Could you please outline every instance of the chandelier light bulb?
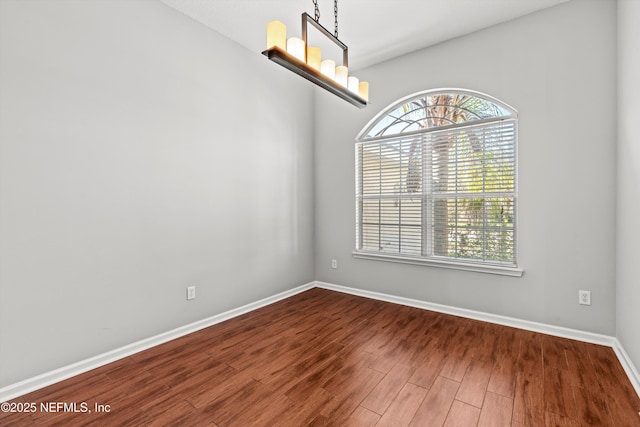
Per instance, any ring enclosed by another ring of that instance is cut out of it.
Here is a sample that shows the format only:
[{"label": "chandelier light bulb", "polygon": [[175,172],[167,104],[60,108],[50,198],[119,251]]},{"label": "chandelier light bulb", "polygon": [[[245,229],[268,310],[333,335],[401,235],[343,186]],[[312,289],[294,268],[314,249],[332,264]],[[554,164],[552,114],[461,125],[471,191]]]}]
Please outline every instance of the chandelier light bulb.
[{"label": "chandelier light bulb", "polygon": [[358,91],[361,98],[368,102],[369,98],[369,84],[370,83],[362,81],[364,82],[359,82],[359,91]]},{"label": "chandelier light bulb", "polygon": [[353,76],[349,76],[348,79],[348,86],[347,86],[350,91],[356,94],[359,94],[359,80],[357,77]]},{"label": "chandelier light bulb", "polygon": [[272,21],[267,24],[267,50],[273,47],[277,47],[285,51],[286,51],[286,25],[280,21]]},{"label": "chandelier light bulb", "polygon": [[335,81],[339,84],[345,87],[347,87],[348,81],[348,67],[341,65],[342,66],[337,66],[335,70]]},{"label": "chandelier light bulb", "polygon": [[303,40],[296,37],[292,37],[287,40],[287,53],[300,60],[301,61],[305,62],[305,44]]},{"label": "chandelier light bulb", "polygon": [[320,71],[321,67],[321,47],[307,46],[307,64],[316,70]]},{"label": "chandelier light bulb", "polygon": [[335,61],[331,60],[325,60],[321,62],[321,73],[328,77],[332,79],[335,79],[336,69],[335,65]]}]

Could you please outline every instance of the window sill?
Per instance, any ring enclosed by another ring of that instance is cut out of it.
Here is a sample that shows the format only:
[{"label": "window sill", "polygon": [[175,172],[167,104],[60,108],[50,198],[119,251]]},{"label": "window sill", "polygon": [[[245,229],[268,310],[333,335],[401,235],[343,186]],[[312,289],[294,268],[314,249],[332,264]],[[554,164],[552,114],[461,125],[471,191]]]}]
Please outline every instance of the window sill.
[{"label": "window sill", "polygon": [[517,277],[522,277],[524,270],[516,267],[487,264],[469,262],[451,261],[443,259],[423,258],[393,255],[365,252],[354,251],[352,254],[354,258],[361,259],[384,261],[433,267],[445,268],[459,270],[476,272]]}]

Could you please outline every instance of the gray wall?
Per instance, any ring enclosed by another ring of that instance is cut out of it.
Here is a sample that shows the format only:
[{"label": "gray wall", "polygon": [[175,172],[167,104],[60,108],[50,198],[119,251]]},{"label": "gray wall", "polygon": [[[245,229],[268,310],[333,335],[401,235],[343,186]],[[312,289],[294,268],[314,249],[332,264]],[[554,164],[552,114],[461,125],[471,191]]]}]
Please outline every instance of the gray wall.
[{"label": "gray wall", "polygon": [[617,232],[617,336],[636,367],[640,370],[640,334],[638,326],[640,325],[640,281],[637,268],[640,257],[640,132],[638,126],[640,90],[640,46],[638,42],[640,38],[640,2],[633,0],[618,0],[618,133]]},{"label": "gray wall", "polygon": [[[321,93],[316,98],[315,164],[316,192],[316,279],[327,282],[522,319],[611,335],[615,332],[615,242],[616,80],[616,3],[612,1],[582,0],[567,3],[359,71],[360,79],[369,80],[372,104],[364,110],[356,110]],[[395,100],[418,91],[442,87],[460,87],[487,93],[515,107],[519,112],[519,263],[525,271],[523,278],[517,278],[366,260],[353,259],[355,216],[354,187],[354,138],[364,125],[377,113]],[[593,306],[578,306],[578,289],[591,290]],[[338,269],[331,269],[331,258],[338,259]]]},{"label": "gray wall", "polygon": [[[65,1],[0,0],[0,386],[4,386],[307,283],[314,278],[313,237],[313,105],[311,87],[303,80],[154,0]],[[197,285],[197,300],[186,302],[185,286]]]}]

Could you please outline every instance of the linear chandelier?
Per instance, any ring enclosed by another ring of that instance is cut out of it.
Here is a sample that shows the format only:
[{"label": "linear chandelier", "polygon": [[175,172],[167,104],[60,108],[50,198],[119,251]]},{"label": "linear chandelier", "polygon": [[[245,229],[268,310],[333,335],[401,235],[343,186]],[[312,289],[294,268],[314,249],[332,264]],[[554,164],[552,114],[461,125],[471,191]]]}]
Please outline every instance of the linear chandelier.
[{"label": "linear chandelier", "polygon": [[[354,105],[363,109],[368,103],[369,82],[360,82],[358,77],[348,75],[348,47],[338,39],[337,0],[334,0],[335,34],[333,35],[319,23],[319,13],[317,0],[313,0],[315,8],[315,18],[310,17],[306,12],[301,15],[302,29],[301,38],[294,37],[286,38],[286,25],[279,21],[272,21],[267,24],[267,49],[261,53],[273,61]],[[321,47],[309,46],[307,42],[307,24],[310,24],[342,50],[342,65],[337,66],[334,59],[322,59]]]}]

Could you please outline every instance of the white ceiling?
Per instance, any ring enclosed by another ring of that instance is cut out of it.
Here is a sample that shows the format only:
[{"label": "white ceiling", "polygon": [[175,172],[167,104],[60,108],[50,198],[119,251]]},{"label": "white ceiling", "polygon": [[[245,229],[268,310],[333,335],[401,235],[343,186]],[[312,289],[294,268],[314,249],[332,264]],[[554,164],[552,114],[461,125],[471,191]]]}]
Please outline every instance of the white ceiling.
[{"label": "white ceiling", "polygon": [[[339,39],[349,47],[349,65],[353,68],[362,68],[413,51],[567,1],[563,0],[342,0],[338,2]],[[277,19],[287,24],[287,36],[300,36],[301,14],[306,12],[313,16],[314,9],[312,0],[160,0],[165,4],[178,10],[255,52],[265,50],[267,22]],[[321,16],[319,22],[333,34],[333,0],[318,0]]]}]

